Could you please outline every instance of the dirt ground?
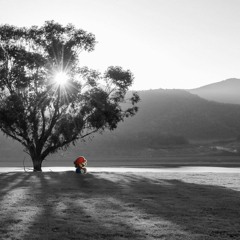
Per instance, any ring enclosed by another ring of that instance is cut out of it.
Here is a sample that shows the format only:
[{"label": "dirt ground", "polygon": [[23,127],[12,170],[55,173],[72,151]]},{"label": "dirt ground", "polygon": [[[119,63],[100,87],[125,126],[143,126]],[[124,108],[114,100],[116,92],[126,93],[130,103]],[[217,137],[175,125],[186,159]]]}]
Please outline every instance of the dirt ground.
[{"label": "dirt ground", "polygon": [[94,172],[83,175],[76,174],[72,171],[65,172],[45,172],[41,173],[25,172],[16,172],[0,173],[0,239],[27,239],[31,240],[40,239],[112,239],[151,239],[184,240],[190,239],[207,240],[240,239],[240,173],[188,173],[184,172],[178,173],[165,172],[161,173],[118,173]]}]

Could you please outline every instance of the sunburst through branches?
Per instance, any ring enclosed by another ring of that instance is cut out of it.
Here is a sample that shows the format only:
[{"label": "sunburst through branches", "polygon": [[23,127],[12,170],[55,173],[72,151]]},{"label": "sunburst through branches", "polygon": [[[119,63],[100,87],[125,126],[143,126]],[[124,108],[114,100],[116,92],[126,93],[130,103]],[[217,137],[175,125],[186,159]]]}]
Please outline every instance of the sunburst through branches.
[{"label": "sunburst through branches", "polygon": [[68,80],[69,77],[68,77],[67,73],[63,71],[60,71],[56,73],[54,77],[54,81],[55,81],[57,85],[63,86],[63,85],[67,84]]}]

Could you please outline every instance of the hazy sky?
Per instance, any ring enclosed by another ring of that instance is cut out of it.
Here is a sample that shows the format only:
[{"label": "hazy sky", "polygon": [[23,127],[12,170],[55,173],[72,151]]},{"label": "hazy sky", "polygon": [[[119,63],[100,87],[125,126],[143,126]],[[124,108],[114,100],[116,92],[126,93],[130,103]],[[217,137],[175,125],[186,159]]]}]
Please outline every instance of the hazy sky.
[{"label": "hazy sky", "polygon": [[135,77],[134,90],[146,89],[167,88],[193,88],[234,77],[240,78],[240,0],[0,0],[0,24],[6,23],[21,26],[41,25],[47,20],[54,20],[63,24],[72,23],[78,27],[95,34],[98,42],[94,52],[82,55],[81,64],[103,71],[110,65],[119,65],[132,71]]}]

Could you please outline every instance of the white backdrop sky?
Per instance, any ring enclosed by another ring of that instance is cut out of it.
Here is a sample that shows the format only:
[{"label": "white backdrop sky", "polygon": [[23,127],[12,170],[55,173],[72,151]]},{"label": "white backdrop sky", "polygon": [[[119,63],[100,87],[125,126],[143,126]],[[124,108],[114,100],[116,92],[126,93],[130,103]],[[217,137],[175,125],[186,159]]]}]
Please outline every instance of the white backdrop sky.
[{"label": "white backdrop sky", "polygon": [[135,77],[135,82],[132,88],[136,90],[163,88],[178,88],[187,89],[194,88],[233,77],[240,78],[240,0],[0,0],[0,24],[8,24],[20,26],[42,25],[47,20],[54,20],[62,24],[72,23],[76,26],[94,34],[98,42],[94,52],[82,55],[81,64],[103,71],[110,65],[119,65],[132,71]]}]

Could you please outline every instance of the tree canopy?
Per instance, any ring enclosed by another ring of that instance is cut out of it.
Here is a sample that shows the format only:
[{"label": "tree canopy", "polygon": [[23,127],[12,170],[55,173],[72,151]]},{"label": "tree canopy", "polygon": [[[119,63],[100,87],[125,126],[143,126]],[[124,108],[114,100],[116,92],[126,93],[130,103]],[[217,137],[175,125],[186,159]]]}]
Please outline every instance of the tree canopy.
[{"label": "tree canopy", "polygon": [[107,129],[114,130],[120,121],[123,121],[125,117],[134,116],[138,109],[136,105],[140,97],[134,92],[130,98],[125,99],[125,95],[132,84],[134,77],[130,70],[125,70],[118,66],[111,66],[103,73],[84,66],[80,66],[79,59],[82,51],[93,52],[96,43],[95,36],[81,29],[77,29],[71,24],[64,26],[53,21],[48,21],[41,27],[34,26],[27,28],[5,25],[0,26],[0,129],[7,135],[18,141],[25,147],[25,151],[30,155],[33,162],[34,170],[41,171],[42,161],[50,154],[67,147],[71,144],[93,133]]}]

